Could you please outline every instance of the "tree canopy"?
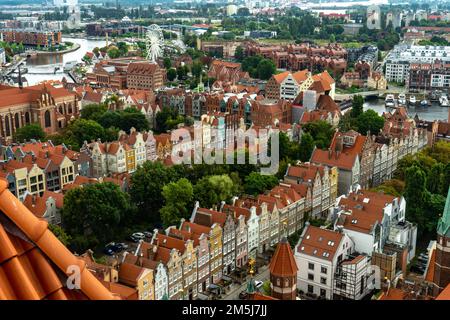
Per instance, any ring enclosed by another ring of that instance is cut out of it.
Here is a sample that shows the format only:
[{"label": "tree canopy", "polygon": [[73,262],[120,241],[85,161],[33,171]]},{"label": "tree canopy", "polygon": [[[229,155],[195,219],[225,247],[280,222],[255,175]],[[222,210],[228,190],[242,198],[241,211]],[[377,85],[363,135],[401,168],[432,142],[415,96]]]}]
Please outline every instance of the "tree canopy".
[{"label": "tree canopy", "polygon": [[13,136],[14,141],[19,142],[28,141],[31,139],[40,140],[44,140],[46,136],[46,135],[42,128],[39,124],[35,123],[33,124],[29,124],[17,129]]},{"label": "tree canopy", "polygon": [[128,194],[121,191],[118,186],[112,183],[106,182],[107,183],[90,184],[69,190],[64,197],[64,205],[61,211],[62,223],[66,231],[72,238],[71,243],[76,251],[82,252],[88,249],[114,240],[121,235],[121,231],[124,224],[130,218],[131,210]]},{"label": "tree canopy", "polygon": [[164,206],[160,209],[160,213],[162,221],[165,227],[179,224],[181,218],[188,218],[192,209],[193,197],[193,187],[189,180],[182,178],[175,182],[172,182],[164,186],[162,190],[162,194],[165,200]]}]

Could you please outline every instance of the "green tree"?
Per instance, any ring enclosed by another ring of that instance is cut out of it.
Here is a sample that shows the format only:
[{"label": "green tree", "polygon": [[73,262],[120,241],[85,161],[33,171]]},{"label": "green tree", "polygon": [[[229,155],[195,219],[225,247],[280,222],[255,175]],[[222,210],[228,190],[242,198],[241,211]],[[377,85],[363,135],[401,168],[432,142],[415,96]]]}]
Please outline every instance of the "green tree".
[{"label": "green tree", "polygon": [[160,209],[160,213],[162,221],[165,227],[179,224],[180,219],[183,218],[187,219],[189,215],[192,208],[193,196],[193,188],[191,183],[186,178],[182,178],[175,182],[172,182],[164,186],[162,190],[162,194],[165,200],[165,205]]},{"label": "green tree", "polygon": [[157,113],[155,123],[156,121],[156,132],[165,132],[174,128],[180,123],[184,121],[183,117],[179,115],[177,110],[166,107],[163,107],[162,111]]},{"label": "green tree", "polygon": [[163,61],[164,67],[165,69],[169,70],[172,66],[171,59],[169,57],[165,57]]},{"label": "green tree", "polygon": [[151,222],[160,222],[159,211],[163,204],[162,192],[164,185],[177,180],[179,176],[173,167],[167,167],[159,162],[153,162],[147,161],[135,171],[131,177],[130,192],[132,202],[137,206],[140,219]]},{"label": "green tree", "polygon": [[263,294],[267,296],[271,296],[271,282],[268,280],[263,283],[262,288]]},{"label": "green tree", "polygon": [[307,132],[306,132],[302,134],[299,150],[299,159],[304,162],[309,161],[310,159],[315,146],[315,143],[313,137]]},{"label": "green tree", "polygon": [[366,135],[368,131],[373,134],[378,134],[383,127],[384,125],[384,118],[376,113],[374,110],[370,109],[360,114],[357,118],[357,125],[358,129],[357,131],[363,135]]},{"label": "green tree", "polygon": [[356,95],[353,97],[352,106],[351,115],[353,118],[357,118],[359,115],[363,113],[363,109],[364,99],[361,95]]},{"label": "green tree", "polygon": [[170,68],[167,72],[167,79],[170,81],[174,81],[177,76],[177,70],[173,68]]},{"label": "green tree", "polygon": [[[424,228],[427,224],[427,216],[425,213],[426,204],[429,202],[429,195],[426,189],[426,177],[425,173],[421,168],[416,165],[413,165],[406,170],[405,175],[405,191],[404,195],[406,202],[406,217],[409,221],[417,223],[418,226]],[[424,229],[420,230],[422,233]]]},{"label": "green tree", "polygon": [[329,42],[331,43],[335,43],[336,42],[336,38],[334,34],[330,34],[329,38]]},{"label": "green tree", "polygon": [[236,189],[231,179],[228,175],[224,174],[225,175],[218,175],[208,176],[200,179],[194,187],[194,191],[195,197],[199,202],[202,207],[210,208],[214,206],[218,206],[221,201],[229,201],[234,194]]},{"label": "green tree", "polygon": [[51,232],[66,246],[68,246],[70,245],[71,237],[66,233],[62,227],[57,225],[51,224],[49,224],[48,227]]},{"label": "green tree", "polygon": [[335,131],[333,127],[327,122],[323,120],[318,120],[305,124],[302,129],[305,132],[310,134],[314,140],[315,145],[320,149],[324,149],[329,147]]},{"label": "green tree", "polygon": [[90,184],[69,190],[64,197],[64,205],[61,211],[62,223],[66,231],[72,238],[71,244],[76,251],[82,252],[89,248],[96,247],[116,239],[120,236],[124,224],[130,219],[131,209],[128,194],[121,191],[118,186],[112,183],[107,182],[105,183]]},{"label": "green tree", "polygon": [[436,163],[436,164],[432,166],[430,174],[427,177],[427,188],[429,192],[438,194],[442,194],[443,192],[442,188],[445,188],[444,173],[444,165],[441,163]]},{"label": "green tree", "polygon": [[103,127],[98,123],[96,121],[83,119],[77,119],[69,125],[64,133],[65,138],[76,142],[76,146],[79,148],[85,141],[90,142],[99,138],[101,139],[104,137],[105,131]]},{"label": "green tree", "polygon": [[279,181],[277,177],[269,175],[262,175],[256,172],[251,172],[245,179],[244,189],[245,193],[255,196],[264,192],[271,189],[277,185]]},{"label": "green tree", "polygon": [[186,76],[186,70],[182,67],[180,66],[176,69],[178,80],[181,80],[185,78]]},{"label": "green tree", "polygon": [[122,56],[126,55],[128,52],[128,46],[126,42],[125,42],[122,41],[117,43],[117,47],[119,51],[119,54]]},{"label": "green tree", "polygon": [[31,139],[40,140],[44,140],[46,136],[46,135],[42,128],[39,124],[28,124],[16,130],[16,131],[13,135],[13,137],[14,141],[19,142],[28,141]]},{"label": "green tree", "polygon": [[259,62],[257,66],[257,70],[258,78],[264,80],[268,80],[275,73],[276,69],[274,62],[268,59],[264,59]]},{"label": "green tree", "polygon": [[203,68],[203,66],[201,62],[194,62],[192,66],[192,74],[197,78],[199,78],[202,72]]},{"label": "green tree", "polygon": [[81,112],[81,118],[88,120],[91,120],[98,121],[103,114],[107,111],[107,106],[103,104],[89,104],[82,107]]},{"label": "green tree", "polygon": [[112,59],[119,58],[120,56],[120,52],[118,48],[116,47],[112,47],[107,50],[107,52],[108,56]]},{"label": "green tree", "polygon": [[242,46],[238,46],[235,51],[235,56],[234,54],[235,59],[239,61],[240,63],[244,58],[244,50]]}]

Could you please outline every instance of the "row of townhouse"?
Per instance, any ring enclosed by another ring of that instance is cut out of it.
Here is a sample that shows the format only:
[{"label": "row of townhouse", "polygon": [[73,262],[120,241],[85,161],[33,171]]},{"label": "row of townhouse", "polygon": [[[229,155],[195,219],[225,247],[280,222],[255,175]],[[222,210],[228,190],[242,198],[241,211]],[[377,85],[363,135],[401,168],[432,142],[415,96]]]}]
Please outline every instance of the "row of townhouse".
[{"label": "row of townhouse", "polygon": [[417,128],[413,119],[408,117],[405,109],[399,108],[392,114],[385,114],[385,126],[377,136],[373,136],[369,134],[365,136],[354,131],[342,132],[336,132],[328,150],[314,149],[311,158],[311,162],[330,167],[337,167],[339,172],[338,191],[338,195],[343,195],[356,188],[357,185],[366,188],[379,185],[385,181],[392,178],[393,174],[397,167],[398,161],[408,154],[414,154],[427,146],[428,142],[427,130],[422,128]]},{"label": "row of townhouse", "polygon": [[330,170],[326,167],[306,163],[288,168],[285,181],[264,194],[253,197],[234,198],[231,204],[221,203],[217,210],[202,208],[196,203],[189,221],[182,219],[178,227],[172,226],[163,231],[154,230],[152,239],[148,242],[141,242],[134,253],[125,253],[115,268],[118,272],[115,280],[107,279],[103,280],[126,286],[136,292],[132,295],[127,290],[127,295],[138,299],[173,300],[202,298],[226,277],[246,269],[249,259],[254,259],[272,250],[284,236],[290,235],[302,229],[306,218],[317,205],[313,200],[313,194],[325,203],[319,211],[329,211],[330,197],[334,197],[337,191],[337,180],[336,169]]},{"label": "row of townhouse", "polygon": [[388,261],[393,263],[394,270],[406,272],[406,266],[415,255],[417,227],[405,220],[405,210],[406,204],[403,197],[396,197],[366,190],[360,190],[339,198],[336,205],[333,209],[332,223],[329,228],[317,227],[308,224],[304,230],[295,249],[295,257],[299,270],[297,274],[297,285],[302,294],[312,297],[320,297],[328,299],[345,299],[360,300],[374,290],[377,282],[381,282],[387,273],[376,272],[376,269],[383,270]]},{"label": "row of townhouse", "polygon": [[64,145],[59,145],[55,146],[51,141],[43,142],[33,140],[27,143],[2,146],[1,151],[1,157],[3,161],[0,166],[0,176],[8,181],[9,190],[22,201],[25,199],[26,194],[42,196],[45,191],[59,192],[67,185],[71,184],[77,175],[87,175],[90,169],[90,159],[87,155],[72,151]]}]

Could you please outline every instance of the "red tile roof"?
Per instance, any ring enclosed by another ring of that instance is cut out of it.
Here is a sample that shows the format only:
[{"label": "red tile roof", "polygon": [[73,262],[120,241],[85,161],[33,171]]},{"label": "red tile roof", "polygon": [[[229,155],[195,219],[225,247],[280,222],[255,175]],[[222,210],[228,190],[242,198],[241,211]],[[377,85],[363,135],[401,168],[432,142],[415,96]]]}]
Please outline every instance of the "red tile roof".
[{"label": "red tile roof", "polygon": [[442,292],[437,296],[436,300],[450,300],[450,284],[448,284]]},{"label": "red tile roof", "polygon": [[296,276],[298,269],[292,250],[286,238],[283,238],[279,243],[271,260],[269,268],[271,275],[282,277],[287,276]]},{"label": "red tile roof", "polygon": [[[0,181],[0,299],[24,299],[29,300],[52,299],[114,299],[114,295],[102,285],[86,267],[86,263],[72,254],[47,227],[47,222],[41,220],[36,217],[16,198],[8,191],[6,181]],[[80,289],[69,290],[66,286],[65,279],[72,274],[71,266],[78,266],[80,270]]]},{"label": "red tile roof", "polygon": [[333,260],[335,254],[340,245],[343,238],[343,234],[341,233],[309,225],[305,231],[303,236],[297,247],[297,252],[315,257],[326,260]]}]

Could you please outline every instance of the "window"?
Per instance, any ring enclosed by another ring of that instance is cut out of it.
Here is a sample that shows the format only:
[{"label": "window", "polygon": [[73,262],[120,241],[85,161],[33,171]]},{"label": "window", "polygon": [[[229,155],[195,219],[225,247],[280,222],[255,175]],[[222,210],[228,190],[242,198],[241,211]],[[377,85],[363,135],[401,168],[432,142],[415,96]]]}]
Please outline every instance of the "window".
[{"label": "window", "polygon": [[310,270],[314,270],[314,264],[312,263],[308,263],[308,269]]},{"label": "window", "polygon": [[44,114],[45,126],[46,128],[51,127],[51,118],[50,113],[47,109],[47,112],[46,110]]},{"label": "window", "polygon": [[314,274],[310,274],[309,272],[308,276],[308,280],[314,281]]},{"label": "window", "polygon": [[320,296],[325,297],[326,295],[326,290],[324,289],[320,289]]},{"label": "window", "polygon": [[312,294],[314,290],[314,287],[312,285],[308,285],[308,293],[311,293]]},{"label": "window", "polygon": [[322,284],[326,285],[327,281],[327,279],[323,277],[322,276],[320,280],[321,284]]}]

